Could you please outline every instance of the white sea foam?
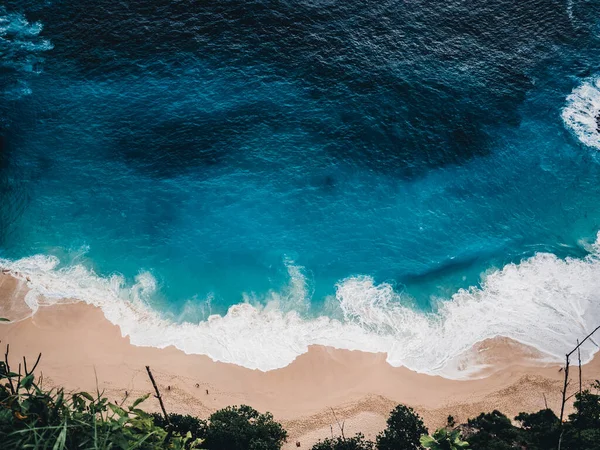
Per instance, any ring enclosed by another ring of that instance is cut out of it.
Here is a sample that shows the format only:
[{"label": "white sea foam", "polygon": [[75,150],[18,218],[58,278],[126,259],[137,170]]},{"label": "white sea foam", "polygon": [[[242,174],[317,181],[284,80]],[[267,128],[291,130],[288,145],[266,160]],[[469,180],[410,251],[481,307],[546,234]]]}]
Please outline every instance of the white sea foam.
[{"label": "white sea foam", "polygon": [[[173,345],[187,353],[207,354],[213,359],[263,370],[275,369],[287,365],[312,344],[330,345],[339,348],[387,353],[389,363],[395,366],[403,365],[416,371],[456,378],[468,376],[470,372],[456,368],[457,357],[481,340],[498,336],[505,336],[533,346],[558,361],[575,342],[600,323],[600,238],[591,247],[592,253],[584,258],[562,260],[551,254],[543,253],[484,275],[482,287],[459,291],[449,299],[439,299],[435,313],[426,314],[409,308],[410,300],[395,292],[389,284],[377,284],[369,277],[352,277],[339,282],[332,302],[339,311],[340,320],[324,317],[308,319],[286,305],[303,308],[311,295],[301,268],[288,264],[291,279],[288,287],[279,293],[270,293],[265,307],[249,301],[231,307],[225,316],[214,315],[198,323],[174,323],[162,318],[147,305],[156,288],[156,282],[150,273],[140,273],[132,286],[127,286],[120,275],[102,278],[80,265],[59,269],[57,258],[39,255],[15,261],[0,260],[0,265],[27,281],[31,289],[26,300],[34,311],[41,302],[55,302],[73,298],[101,307],[108,320],[120,326],[123,335],[128,335],[134,345],[161,347]],[[588,361],[597,350],[595,343],[587,342],[582,348],[582,359]]]},{"label": "white sea foam", "polygon": [[562,116],[564,122],[584,144],[600,150],[600,134],[598,130],[599,127],[596,119],[600,113],[600,77],[587,80],[573,90],[566,100],[566,105],[563,109]]},{"label": "white sea foam", "polygon": [[0,56],[0,67],[15,72],[11,78],[5,74],[6,79],[0,82],[0,87],[5,86],[4,93],[8,99],[14,100],[31,94],[31,90],[24,79],[11,79],[16,76],[20,78],[28,73],[40,73],[42,61],[41,53],[53,49],[53,45],[49,40],[39,37],[43,27],[40,22],[29,23],[23,14],[17,13],[8,13],[5,8],[0,6]]}]

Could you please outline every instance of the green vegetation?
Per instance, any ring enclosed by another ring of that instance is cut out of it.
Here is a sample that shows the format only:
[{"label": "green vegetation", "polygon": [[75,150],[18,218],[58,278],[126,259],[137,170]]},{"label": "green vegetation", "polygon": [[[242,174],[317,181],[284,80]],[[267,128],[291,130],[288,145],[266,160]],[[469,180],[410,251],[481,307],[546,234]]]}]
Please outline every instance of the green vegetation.
[{"label": "green vegetation", "polygon": [[[44,389],[40,380],[36,380],[34,373],[40,357],[29,371],[25,358],[14,373],[8,365],[8,346],[4,362],[0,361],[0,446],[2,450],[24,449],[73,450],[77,449],[112,450],[130,449],[151,450],[157,449],[190,450],[280,450],[286,441],[287,433],[281,425],[275,421],[270,413],[262,414],[248,406],[233,406],[215,412],[205,421],[189,415],[167,414],[149,368],[148,372],[163,414],[150,414],[141,409],[150,394],[133,401],[112,404],[99,390],[94,394],[83,392],[67,394],[61,389]],[[436,431],[430,436],[420,416],[410,407],[399,405],[390,413],[386,428],[371,442],[361,432],[351,437],[344,437],[343,424],[338,424],[342,436],[332,436],[314,445],[311,450],[420,450],[424,449],[445,450],[546,450],[550,449],[571,450],[600,450],[600,382],[596,381],[589,390],[582,390],[574,395],[574,412],[562,423],[552,410],[544,409],[534,413],[520,413],[512,421],[499,411],[484,413],[462,424],[457,424],[453,416],[448,417],[447,426]]]},{"label": "green vegetation", "polygon": [[387,427],[377,438],[377,450],[394,450],[401,449],[412,450],[421,448],[420,437],[428,432],[420,416],[414,412],[412,408],[402,405],[398,405],[391,413],[387,421]]},{"label": "green vegetation", "polygon": [[469,447],[469,443],[460,439],[460,431],[455,429],[450,431],[444,428],[437,430],[432,436],[424,435],[420,437],[421,444],[424,448],[436,450],[455,450],[466,449]]},{"label": "green vegetation", "polygon": [[279,450],[287,438],[287,433],[280,424],[274,421],[271,413],[261,414],[249,406],[228,407],[212,414],[209,419],[205,437],[205,445],[207,449],[214,450]]},{"label": "green vegetation", "polygon": [[201,448],[213,450],[279,450],[287,438],[287,433],[280,424],[274,421],[270,413],[262,414],[247,405],[228,407],[213,413],[206,422],[190,415],[168,414],[169,422],[167,422],[164,416],[156,413],[152,414],[154,424],[162,428],[171,430],[181,436],[188,436],[193,439],[187,441],[186,445],[192,442],[202,442]]},{"label": "green vegetation", "polygon": [[154,413],[152,415],[154,424],[161,428],[166,429],[170,425],[172,431],[181,436],[188,436],[192,439],[188,439],[185,444],[185,448],[189,449],[193,448],[193,444],[205,436],[206,432],[207,422],[190,415],[168,414],[169,423],[162,414]]},{"label": "green vegetation", "polygon": [[315,444],[312,448],[312,450],[371,450],[375,449],[375,444],[372,442],[365,439],[364,435],[360,433],[350,438],[346,438],[342,436],[328,438]]},{"label": "green vegetation", "polygon": [[[559,449],[559,440],[561,450],[600,450],[600,395],[587,390],[575,394],[574,411],[561,428],[559,419],[551,409],[544,409],[534,413],[522,413],[516,416],[513,423],[507,416],[496,410],[489,413],[483,413],[473,419],[469,419],[466,424],[456,425],[454,417],[449,415],[447,426],[434,432],[430,437],[421,419],[411,408],[400,405],[392,411],[385,430],[376,438],[376,442],[370,442],[361,435],[349,439],[342,437],[328,439],[313,446],[311,450],[402,450],[407,449],[462,450],[545,450]],[[600,391],[600,381],[591,386],[596,392]]]},{"label": "green vegetation", "polygon": [[[189,434],[183,435],[155,424],[152,416],[140,409],[140,405],[148,396],[137,399],[127,406],[111,403],[98,391],[95,395],[85,392],[66,394],[62,389],[54,390],[45,390],[35,381],[34,372],[37,362],[29,372],[25,358],[17,373],[12,372],[8,362],[8,348],[5,362],[0,362],[0,441],[2,449],[47,449],[51,450],[74,449],[175,449],[186,449],[200,448],[201,440],[194,440]],[[25,373],[21,375],[21,367]]]}]

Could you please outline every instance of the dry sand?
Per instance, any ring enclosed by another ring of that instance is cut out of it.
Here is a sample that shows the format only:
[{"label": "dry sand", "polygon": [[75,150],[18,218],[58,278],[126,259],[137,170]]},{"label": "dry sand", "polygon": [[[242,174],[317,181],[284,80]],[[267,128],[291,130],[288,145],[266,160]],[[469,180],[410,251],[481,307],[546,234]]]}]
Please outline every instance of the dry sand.
[{"label": "dry sand", "polygon": [[[122,400],[127,392],[131,399],[152,391],[144,366],[150,365],[170,412],[187,413],[205,417],[217,409],[230,405],[248,404],[261,411],[271,411],[290,433],[287,448],[296,448],[295,441],[301,441],[301,448],[308,448],[317,440],[338,432],[333,412],[345,425],[346,435],[361,431],[371,439],[383,428],[389,411],[398,403],[410,405],[418,411],[431,429],[444,425],[449,413],[459,422],[483,412],[498,409],[512,417],[522,411],[537,411],[546,404],[556,410],[559,406],[562,375],[558,366],[540,363],[536,351],[504,338],[481,342],[464,359],[464,363],[487,362],[490,366],[482,379],[458,381],[416,373],[404,368],[395,368],[386,363],[384,355],[314,346],[285,368],[267,372],[246,369],[238,366],[215,362],[203,355],[187,355],[172,347],[161,349],[132,346],[127,337],[122,337],[119,328],[106,320],[100,309],[81,303],[76,303],[41,307],[33,317],[22,299],[27,290],[23,282],[6,275],[0,275],[0,315],[16,321],[9,324],[0,324],[0,341],[10,345],[11,360],[15,366],[23,355],[33,359],[42,352],[40,367],[46,386],[61,386],[70,391],[96,391],[96,376],[100,387],[111,400]],[[585,383],[600,377],[600,358],[596,358],[583,369]],[[152,398],[146,402],[146,409],[158,410],[157,401]]]}]

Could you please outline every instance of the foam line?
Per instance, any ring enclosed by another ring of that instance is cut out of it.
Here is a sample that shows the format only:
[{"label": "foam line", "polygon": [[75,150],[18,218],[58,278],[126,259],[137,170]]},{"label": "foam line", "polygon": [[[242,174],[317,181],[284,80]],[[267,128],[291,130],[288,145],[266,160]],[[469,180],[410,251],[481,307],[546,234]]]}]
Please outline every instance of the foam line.
[{"label": "foam line", "polygon": [[[387,361],[394,366],[405,366],[416,371],[453,378],[468,377],[472,372],[456,368],[457,357],[483,339],[504,336],[535,347],[557,362],[581,337],[600,323],[600,242],[596,241],[587,257],[561,259],[552,254],[540,253],[517,264],[511,264],[485,275],[481,287],[461,290],[448,299],[439,299],[435,313],[428,314],[410,309],[408,301],[388,284],[377,284],[368,276],[351,277],[338,282],[333,303],[342,319],[338,320],[329,317],[305,318],[297,311],[310,300],[302,269],[288,262],[290,284],[283,292],[271,293],[263,301],[267,306],[258,306],[246,302],[231,307],[225,316],[212,315],[205,322],[176,324],[163,318],[147,304],[158,287],[150,273],[140,273],[132,286],[128,286],[119,274],[104,278],[80,265],[60,269],[58,258],[39,255],[14,261],[0,259],[0,265],[27,282],[31,290],[27,295],[27,301],[34,311],[40,303],[52,303],[74,298],[101,307],[108,320],[120,326],[123,335],[129,336],[134,345],[160,347],[173,345],[187,353],[205,354],[217,361],[233,363],[254,369],[269,370],[283,367],[305,352],[311,344],[327,345],[339,348],[388,353]],[[598,348],[589,341],[582,348],[582,360],[589,361]]]}]

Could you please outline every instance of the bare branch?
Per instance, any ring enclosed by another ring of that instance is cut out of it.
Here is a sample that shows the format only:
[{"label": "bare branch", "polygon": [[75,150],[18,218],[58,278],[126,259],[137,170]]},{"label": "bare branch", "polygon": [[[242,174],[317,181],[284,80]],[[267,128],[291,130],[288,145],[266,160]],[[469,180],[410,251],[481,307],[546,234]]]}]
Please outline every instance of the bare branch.
[{"label": "bare branch", "polygon": [[572,393],[574,394],[569,395],[566,399],[566,401],[570,400],[572,398],[576,395],[577,395],[577,392]]},{"label": "bare branch", "polygon": [[[582,370],[581,357],[580,348],[579,347],[577,348],[578,354],[579,378],[579,394],[581,397],[582,389]],[[581,434],[581,430],[579,426],[578,429],[578,442],[580,446]],[[577,414],[580,419],[581,413],[581,411],[579,407],[577,410]],[[577,341],[577,342],[579,346],[579,341]]]},{"label": "bare branch", "polygon": [[125,394],[120,404],[118,405],[121,406],[126,402],[129,397],[129,393],[126,389]]},{"label": "bare branch", "polygon": [[[579,376],[579,392],[581,395],[582,389],[582,366],[581,359],[580,348],[578,346],[577,350],[578,352],[578,356]],[[579,346],[579,341],[577,341],[577,342]]]},{"label": "bare branch", "polygon": [[[569,384],[568,375],[569,377],[569,366],[570,362],[569,358],[571,353],[566,355],[564,373],[564,381],[562,393],[562,398],[560,416],[560,423],[562,424],[564,416],[564,412],[565,406],[567,399],[567,388]],[[559,450],[560,450],[560,441],[559,443]]]},{"label": "bare branch", "polygon": [[155,391],[155,396],[158,400],[166,422],[170,428],[170,420],[163,403],[162,398],[159,391],[149,366],[145,366],[150,379]]},{"label": "bare branch", "polygon": [[594,333],[600,329],[600,325],[599,325],[580,342],[578,342],[577,346],[566,356],[571,356],[575,351],[579,349],[582,344],[587,340],[591,338]]},{"label": "bare branch", "polygon": [[[7,373],[8,375],[11,372],[9,362],[9,345],[8,343],[6,347],[5,358],[5,365]],[[13,383],[12,378],[11,376],[7,376],[7,381],[8,379],[10,389],[12,394],[15,395],[16,392]]]},{"label": "bare branch", "polygon": [[567,389],[570,383],[568,379],[569,375],[569,370],[570,356],[576,351],[578,352],[579,372],[579,391],[581,394],[582,388],[582,375],[581,362],[580,347],[589,339],[595,344],[594,340],[591,339],[593,334],[600,329],[600,325],[593,330],[583,339],[581,341],[577,340],[577,345],[575,348],[565,355],[564,379],[560,416],[560,422],[561,432],[558,444],[558,450],[561,450],[562,441],[564,430],[563,424],[565,405],[568,400],[572,398],[575,394],[567,396]]},{"label": "bare branch", "polygon": [[21,363],[19,363],[18,370],[17,387],[17,393],[18,391],[21,380]]},{"label": "bare branch", "polygon": [[331,410],[335,420],[339,428],[340,428],[342,440],[344,440],[345,442],[344,427],[345,421],[343,421],[340,425],[340,423],[334,410],[330,407]]},{"label": "bare branch", "polygon": [[35,370],[37,367],[40,361],[42,354],[41,352],[40,352],[32,369],[28,373],[26,366],[25,369],[26,375],[29,375],[35,372]]}]

